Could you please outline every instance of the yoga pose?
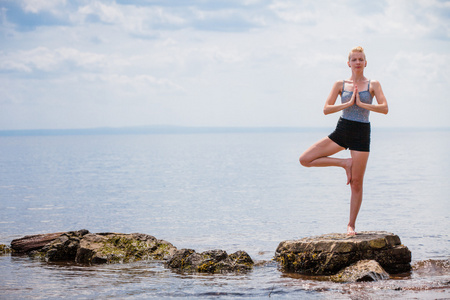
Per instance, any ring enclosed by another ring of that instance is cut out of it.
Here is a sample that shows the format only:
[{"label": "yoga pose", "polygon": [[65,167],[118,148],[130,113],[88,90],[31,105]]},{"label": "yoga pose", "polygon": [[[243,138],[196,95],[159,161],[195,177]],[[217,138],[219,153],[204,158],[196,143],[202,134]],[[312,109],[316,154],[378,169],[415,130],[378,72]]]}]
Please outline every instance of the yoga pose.
[{"label": "yoga pose", "polygon": [[[370,132],[369,111],[386,114],[388,113],[388,105],[379,82],[375,80],[368,80],[364,75],[364,70],[367,65],[364,49],[360,47],[355,47],[349,52],[348,65],[351,69],[351,77],[346,80],[340,80],[335,83],[327,99],[323,110],[325,115],[342,111],[342,115],[337,124],[335,131],[328,136],[320,140],[307,149],[300,157],[299,162],[306,167],[318,167],[335,166],[344,168],[347,176],[347,182],[351,187],[350,213],[347,231],[347,235],[356,235],[355,226],[357,216],[361,206],[363,194],[363,180],[370,150]],[[350,149],[351,158],[336,158],[331,156],[345,149]],[[339,94],[341,98],[341,104],[335,104]],[[372,104],[373,97],[377,99],[377,104]]]}]

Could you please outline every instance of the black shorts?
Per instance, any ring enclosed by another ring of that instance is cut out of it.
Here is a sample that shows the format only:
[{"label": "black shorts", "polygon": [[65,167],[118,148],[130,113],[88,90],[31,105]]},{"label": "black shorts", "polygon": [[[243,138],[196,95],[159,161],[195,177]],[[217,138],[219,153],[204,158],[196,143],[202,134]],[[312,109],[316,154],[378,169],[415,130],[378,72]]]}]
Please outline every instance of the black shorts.
[{"label": "black shorts", "polygon": [[370,152],[370,138],[371,130],[370,123],[366,123],[348,120],[341,117],[338,122],[335,131],[331,133],[328,137],[340,146],[351,150],[366,152]]}]

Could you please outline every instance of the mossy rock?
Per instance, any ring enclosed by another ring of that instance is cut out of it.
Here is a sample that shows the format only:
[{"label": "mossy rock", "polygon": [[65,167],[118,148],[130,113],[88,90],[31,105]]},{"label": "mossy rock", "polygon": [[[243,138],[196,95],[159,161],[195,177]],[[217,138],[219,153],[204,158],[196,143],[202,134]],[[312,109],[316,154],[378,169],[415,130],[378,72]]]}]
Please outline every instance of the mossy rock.
[{"label": "mossy rock", "polygon": [[143,260],[163,260],[167,259],[173,254],[176,249],[172,244],[163,240],[159,240],[152,236],[138,233],[131,234],[109,233],[101,233],[97,234],[89,234],[83,237],[76,255],[75,261],[79,263],[91,263],[95,264],[102,263],[125,263]]},{"label": "mossy rock", "polygon": [[373,260],[377,262],[388,272],[392,274],[407,272],[411,270],[411,253],[406,246],[402,245],[398,236],[387,232],[362,232],[357,235],[349,237],[345,234],[329,234],[295,240],[281,242],[276,251],[275,258],[281,265],[282,270],[286,272],[291,272],[309,275],[334,275],[342,269],[351,265],[361,260]]},{"label": "mossy rock", "polygon": [[250,256],[245,251],[238,251],[229,255],[224,250],[211,250],[199,253],[192,249],[182,249],[175,252],[173,256],[167,261],[166,265],[170,268],[181,272],[198,273],[209,273],[214,274],[218,273],[241,272],[245,272],[249,271],[253,268],[254,263]]},{"label": "mossy rock", "polygon": [[63,261],[92,264],[107,263],[124,263],[142,260],[166,260],[175,252],[176,248],[170,243],[163,240],[159,240],[152,236],[138,233],[131,234],[111,233],[101,233],[95,234],[91,233],[87,230],[81,230],[68,232],[28,236],[15,240],[11,244],[16,248],[18,253],[27,254],[35,258],[42,259],[50,262]]},{"label": "mossy rock", "polygon": [[6,245],[2,244],[0,244],[0,255],[10,254],[12,252],[11,248]]}]

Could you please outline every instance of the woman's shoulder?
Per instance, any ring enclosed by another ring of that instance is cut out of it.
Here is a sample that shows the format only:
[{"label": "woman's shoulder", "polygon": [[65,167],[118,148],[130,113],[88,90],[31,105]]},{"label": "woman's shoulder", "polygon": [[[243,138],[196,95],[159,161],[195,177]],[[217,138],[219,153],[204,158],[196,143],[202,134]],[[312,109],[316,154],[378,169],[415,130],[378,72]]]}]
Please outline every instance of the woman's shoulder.
[{"label": "woman's shoulder", "polygon": [[379,81],[377,80],[371,79],[370,82],[370,87],[371,89],[375,89],[381,87],[381,85]]},{"label": "woman's shoulder", "polygon": [[343,85],[344,87],[345,80],[338,80],[334,82],[333,86],[333,90],[339,94],[341,94],[343,90]]},{"label": "woman's shoulder", "polygon": [[333,87],[337,88],[336,87],[342,88],[345,83],[345,80],[338,80],[334,82]]}]

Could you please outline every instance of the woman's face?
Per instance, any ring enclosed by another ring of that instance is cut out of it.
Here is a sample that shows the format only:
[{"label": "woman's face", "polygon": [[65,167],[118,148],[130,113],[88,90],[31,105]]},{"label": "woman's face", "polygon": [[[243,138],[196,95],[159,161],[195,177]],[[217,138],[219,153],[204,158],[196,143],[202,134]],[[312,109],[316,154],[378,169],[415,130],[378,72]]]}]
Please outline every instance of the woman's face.
[{"label": "woman's face", "polygon": [[353,52],[351,55],[350,59],[348,62],[349,67],[356,71],[358,70],[362,70],[367,66],[367,62],[365,59],[365,54],[361,52]]}]

